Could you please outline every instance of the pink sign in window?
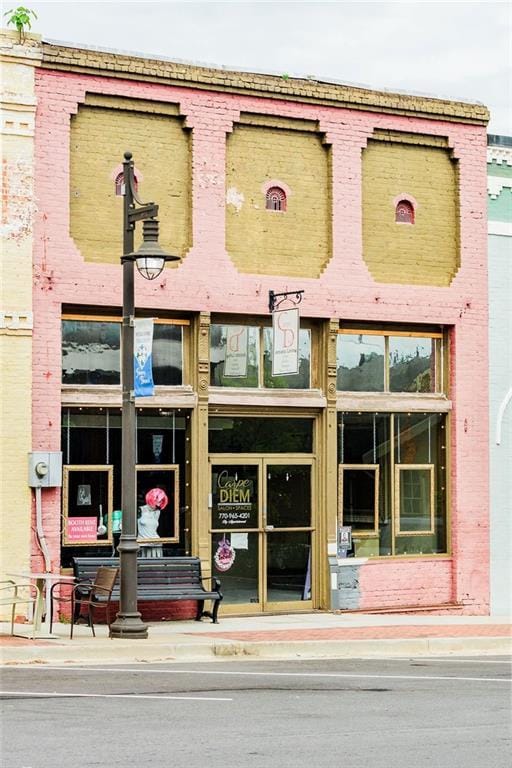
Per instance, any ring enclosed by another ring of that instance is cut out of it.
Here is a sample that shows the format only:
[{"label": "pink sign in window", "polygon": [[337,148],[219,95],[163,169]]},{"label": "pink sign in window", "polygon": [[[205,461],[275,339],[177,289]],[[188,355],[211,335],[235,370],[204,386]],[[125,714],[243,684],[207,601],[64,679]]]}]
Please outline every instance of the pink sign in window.
[{"label": "pink sign in window", "polygon": [[68,526],[67,531],[67,537],[68,541],[81,542],[97,541],[97,517],[74,517],[72,518],[68,518],[67,522]]}]

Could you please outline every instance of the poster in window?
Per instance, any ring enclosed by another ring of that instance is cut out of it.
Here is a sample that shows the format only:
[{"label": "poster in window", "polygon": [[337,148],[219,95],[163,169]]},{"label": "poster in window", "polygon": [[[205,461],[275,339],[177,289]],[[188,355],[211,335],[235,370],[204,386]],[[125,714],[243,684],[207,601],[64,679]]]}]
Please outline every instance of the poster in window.
[{"label": "poster in window", "polygon": [[252,465],[215,465],[212,472],[212,525],[213,529],[252,528],[258,528],[258,490],[257,469]]},{"label": "poster in window", "polygon": [[226,345],[224,369],[224,377],[246,378],[247,374],[248,346],[248,326],[226,326]]},{"label": "poster in window", "polygon": [[63,519],[62,542],[64,546],[112,545],[113,476],[113,465],[70,465],[63,468]]}]

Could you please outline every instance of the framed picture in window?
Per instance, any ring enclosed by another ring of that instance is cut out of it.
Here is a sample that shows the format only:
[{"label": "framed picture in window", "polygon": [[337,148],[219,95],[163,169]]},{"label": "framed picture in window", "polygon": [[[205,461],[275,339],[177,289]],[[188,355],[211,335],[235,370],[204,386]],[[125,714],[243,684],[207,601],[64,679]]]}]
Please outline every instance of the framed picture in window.
[{"label": "framed picture in window", "polygon": [[63,519],[62,542],[64,546],[112,545],[113,479],[113,465],[68,465],[63,468]]},{"label": "framed picture in window", "polygon": [[434,465],[423,464],[395,465],[395,535],[421,535],[434,533]]},{"label": "framed picture in window", "polygon": [[179,539],[179,465],[136,465],[137,518],[137,533],[138,541],[141,546],[154,549],[165,543],[177,543]]}]

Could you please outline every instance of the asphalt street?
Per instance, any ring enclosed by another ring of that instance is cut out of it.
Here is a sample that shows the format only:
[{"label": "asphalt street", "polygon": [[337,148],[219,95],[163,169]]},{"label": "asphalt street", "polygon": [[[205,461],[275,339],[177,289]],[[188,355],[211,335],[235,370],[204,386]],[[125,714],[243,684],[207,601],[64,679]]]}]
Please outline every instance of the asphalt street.
[{"label": "asphalt street", "polygon": [[511,663],[506,657],[454,658],[256,662],[222,662],[195,664],[155,664],[92,666],[6,666],[1,671],[2,722],[2,768],[87,768],[94,766],[173,768],[328,768],[334,766],[385,768],[509,768],[512,761],[511,688]]}]

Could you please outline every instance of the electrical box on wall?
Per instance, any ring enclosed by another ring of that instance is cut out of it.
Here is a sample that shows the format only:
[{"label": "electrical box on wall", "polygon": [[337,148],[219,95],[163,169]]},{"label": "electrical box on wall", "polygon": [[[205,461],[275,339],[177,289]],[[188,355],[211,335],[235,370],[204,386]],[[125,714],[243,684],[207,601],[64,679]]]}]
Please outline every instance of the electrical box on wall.
[{"label": "electrical box on wall", "polygon": [[37,451],[28,454],[28,485],[31,487],[62,487],[62,452],[58,451]]}]

